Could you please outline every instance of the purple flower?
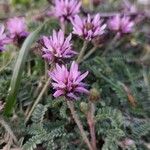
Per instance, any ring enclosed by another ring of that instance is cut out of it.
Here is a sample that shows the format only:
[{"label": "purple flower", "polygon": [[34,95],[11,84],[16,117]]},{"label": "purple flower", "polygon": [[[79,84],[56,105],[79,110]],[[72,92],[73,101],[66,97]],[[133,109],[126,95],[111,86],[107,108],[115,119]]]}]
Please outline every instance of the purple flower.
[{"label": "purple flower", "polygon": [[126,16],[121,17],[120,15],[116,15],[116,16],[112,18],[108,21],[108,25],[109,29],[110,29],[117,32],[122,33],[129,33],[133,31],[134,22],[130,21],[130,18]]},{"label": "purple flower", "polygon": [[60,60],[58,59],[71,58],[75,53],[76,55],[76,52],[72,50],[72,43],[70,43],[70,41],[72,37],[71,33],[66,39],[64,33],[61,29],[59,32],[53,31],[53,32],[52,36],[48,37],[43,36],[43,42],[44,46],[42,50],[44,52],[43,57],[48,60],[55,61]]},{"label": "purple flower", "polygon": [[72,18],[73,29],[73,33],[76,34],[81,37],[89,41],[90,41],[94,38],[103,34],[104,32],[105,27],[106,29],[106,24],[102,25],[101,26],[102,20],[101,22],[100,16],[101,15],[97,14],[93,17],[92,17],[88,14],[89,15],[85,18],[80,18],[77,14],[73,20]]},{"label": "purple flower", "polygon": [[12,38],[14,40],[25,39],[28,35],[29,33],[27,31],[27,27],[25,21],[26,20],[22,17],[16,17],[9,19],[7,22],[7,28],[10,34],[10,38]]},{"label": "purple flower", "polygon": [[80,73],[82,72],[78,71],[78,64],[77,64],[74,62],[72,62],[70,70],[67,69],[64,65],[60,66],[57,64],[56,63],[56,68],[51,72],[49,72],[49,76],[51,77],[54,82],[52,84],[53,88],[57,91],[52,95],[55,97],[64,96],[69,99],[78,99],[77,95],[81,93],[88,93],[88,90],[84,87],[87,85],[82,82],[82,81],[88,74],[88,72],[86,72],[82,74]]},{"label": "purple flower", "polygon": [[8,38],[4,32],[5,30],[5,28],[2,24],[0,27],[0,52],[3,51],[4,51],[4,46],[9,43],[10,43],[10,39]]},{"label": "purple flower", "polygon": [[53,9],[53,14],[57,17],[63,22],[63,21],[72,19],[74,16],[80,12],[81,2],[80,2],[76,0],[55,0],[55,7]]}]

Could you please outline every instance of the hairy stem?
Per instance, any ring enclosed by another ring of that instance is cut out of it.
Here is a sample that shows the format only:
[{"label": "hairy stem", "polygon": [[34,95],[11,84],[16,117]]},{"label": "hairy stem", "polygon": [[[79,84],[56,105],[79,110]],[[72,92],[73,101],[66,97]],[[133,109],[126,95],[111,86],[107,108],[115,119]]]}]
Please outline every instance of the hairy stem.
[{"label": "hairy stem", "polygon": [[48,87],[50,83],[51,79],[49,78],[45,84],[39,95],[32,106],[26,118],[25,123],[27,123],[33,111],[41,99]]},{"label": "hairy stem", "polygon": [[96,142],[95,127],[95,123],[94,119],[95,107],[94,103],[93,103],[89,101],[89,105],[90,109],[87,114],[87,121],[89,126],[91,138],[91,141],[93,149],[94,150],[98,149],[96,147]]},{"label": "hairy stem", "polygon": [[66,22],[64,21],[63,23],[61,20],[60,24],[61,28],[64,33],[66,33]]},{"label": "hairy stem", "polygon": [[72,116],[80,131],[80,133],[84,141],[87,145],[89,149],[90,150],[94,150],[91,145],[88,138],[87,137],[85,132],[83,128],[83,125],[82,125],[80,120],[75,110],[74,105],[72,101],[68,101],[67,99],[67,104],[71,112]]},{"label": "hairy stem", "polygon": [[1,126],[5,128],[5,129],[9,134],[15,143],[18,143],[18,141],[15,135],[9,126],[1,116],[0,117],[0,124],[3,125]]},{"label": "hairy stem", "polygon": [[27,63],[28,72],[28,76],[31,76],[31,64],[30,59]]},{"label": "hairy stem", "polygon": [[93,47],[83,58],[82,61],[86,60],[88,58],[96,51],[97,47]]},{"label": "hairy stem", "polygon": [[87,41],[84,41],[83,46],[80,52],[76,61],[79,63],[81,62],[83,57],[88,44]]},{"label": "hairy stem", "polygon": [[45,69],[45,80],[47,80],[48,76],[47,72],[48,70],[48,65],[46,61],[44,61]]}]

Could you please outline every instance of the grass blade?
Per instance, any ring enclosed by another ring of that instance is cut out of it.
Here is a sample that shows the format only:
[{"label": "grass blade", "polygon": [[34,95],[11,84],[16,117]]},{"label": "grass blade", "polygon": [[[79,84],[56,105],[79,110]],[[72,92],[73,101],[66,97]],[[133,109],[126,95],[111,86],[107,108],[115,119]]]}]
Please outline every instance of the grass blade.
[{"label": "grass blade", "polygon": [[39,27],[27,37],[23,44],[18,56],[14,69],[11,81],[10,87],[8,93],[7,99],[4,111],[4,115],[9,116],[11,114],[14,107],[16,103],[17,94],[19,87],[22,75],[23,69],[24,71],[24,66],[28,55],[29,53],[30,48],[33,42],[35,42],[35,41],[44,25],[44,24]]}]

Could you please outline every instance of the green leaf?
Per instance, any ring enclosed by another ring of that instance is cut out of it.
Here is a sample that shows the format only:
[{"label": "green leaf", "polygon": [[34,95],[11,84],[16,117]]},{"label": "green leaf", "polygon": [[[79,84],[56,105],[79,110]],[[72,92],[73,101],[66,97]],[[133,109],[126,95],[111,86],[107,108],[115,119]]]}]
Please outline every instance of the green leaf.
[{"label": "green leaf", "polygon": [[17,93],[18,91],[21,79],[23,70],[24,70],[25,63],[31,46],[34,41],[35,43],[35,41],[44,25],[45,25],[45,23],[43,24],[39,27],[27,37],[23,44],[18,56],[14,69],[11,81],[10,87],[8,93],[6,104],[4,111],[4,115],[9,116],[11,114],[16,102]]}]

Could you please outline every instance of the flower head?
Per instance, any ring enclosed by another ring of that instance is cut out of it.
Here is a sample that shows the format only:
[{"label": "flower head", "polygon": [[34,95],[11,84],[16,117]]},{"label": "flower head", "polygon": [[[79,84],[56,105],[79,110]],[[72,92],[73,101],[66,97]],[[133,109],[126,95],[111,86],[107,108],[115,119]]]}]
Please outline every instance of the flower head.
[{"label": "flower head", "polygon": [[57,64],[56,63],[56,68],[51,72],[49,72],[50,77],[51,77],[54,82],[52,83],[53,87],[56,91],[54,94],[54,97],[65,96],[66,98],[73,99],[78,99],[77,95],[81,93],[88,93],[88,90],[84,87],[87,85],[82,82],[82,81],[88,74],[88,72],[86,72],[82,74],[80,73],[82,72],[78,71],[78,64],[77,64],[74,62],[72,62],[70,70],[67,69],[64,65],[60,66]]},{"label": "flower head", "polygon": [[27,31],[27,27],[25,21],[26,20],[22,17],[16,17],[9,19],[7,22],[7,28],[10,34],[10,38],[14,39],[12,40],[17,40],[18,38],[20,39],[25,38],[27,37],[29,33]]},{"label": "flower head", "polygon": [[8,38],[4,32],[5,31],[5,27],[2,25],[0,25],[0,52],[3,51],[4,51],[4,46],[9,43],[10,43],[10,39]]},{"label": "flower head", "polygon": [[134,24],[131,20],[130,22],[130,18],[125,16],[123,17],[119,16],[121,15],[116,15],[116,16],[112,18],[108,21],[108,25],[109,29],[110,29],[117,32],[122,33],[128,33],[132,32]]},{"label": "flower head", "polygon": [[80,12],[81,2],[80,2],[76,0],[55,0],[55,5],[53,9],[53,11],[54,15],[60,19],[62,21],[69,20],[73,18],[74,16]]},{"label": "flower head", "polygon": [[102,20],[101,22],[100,16],[101,15],[97,14],[93,17],[92,17],[88,14],[89,15],[85,18],[80,18],[77,14],[73,20],[72,18],[73,29],[73,33],[76,34],[81,37],[89,41],[90,41],[94,38],[103,34],[104,32],[105,27],[106,29],[106,24],[102,25],[101,26]]},{"label": "flower head", "polygon": [[44,54],[43,55],[44,58],[49,60],[54,61],[61,59],[73,57],[72,56],[77,53],[76,52],[72,50],[72,43],[71,45],[70,41],[72,37],[71,33],[66,39],[64,33],[61,29],[59,32],[53,31],[53,32],[52,36],[48,37],[43,36],[43,42],[44,46],[42,50],[43,50]]}]

